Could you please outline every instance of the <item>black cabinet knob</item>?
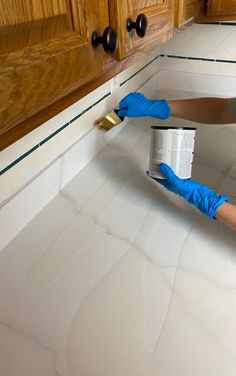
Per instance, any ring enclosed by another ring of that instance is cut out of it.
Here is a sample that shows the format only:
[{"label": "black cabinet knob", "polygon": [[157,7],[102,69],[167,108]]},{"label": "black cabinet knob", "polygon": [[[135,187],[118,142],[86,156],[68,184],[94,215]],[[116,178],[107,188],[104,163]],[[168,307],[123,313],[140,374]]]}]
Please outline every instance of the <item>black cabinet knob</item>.
[{"label": "black cabinet knob", "polygon": [[95,30],[92,34],[91,41],[94,48],[98,47],[99,44],[102,44],[105,51],[106,52],[112,54],[117,49],[118,41],[117,34],[112,27],[108,26],[104,31],[102,36],[99,36],[97,32]]},{"label": "black cabinet knob", "polygon": [[129,32],[133,29],[135,29],[137,34],[140,38],[143,38],[145,36],[147,29],[148,25],[148,21],[146,16],[144,15],[146,14],[139,14],[135,22],[134,22],[129,18],[128,17],[127,24],[127,31]]}]

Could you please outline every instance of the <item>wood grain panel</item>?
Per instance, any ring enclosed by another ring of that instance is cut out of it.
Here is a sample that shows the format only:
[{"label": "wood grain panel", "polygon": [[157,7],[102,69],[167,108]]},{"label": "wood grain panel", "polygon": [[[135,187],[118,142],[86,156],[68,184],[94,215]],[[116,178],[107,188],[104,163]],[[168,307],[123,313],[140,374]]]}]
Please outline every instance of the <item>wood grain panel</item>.
[{"label": "wood grain panel", "polygon": [[133,7],[134,11],[147,8],[153,6],[167,4],[167,0],[134,0],[133,3],[134,4]]},{"label": "wood grain panel", "polygon": [[200,10],[200,5],[199,0],[175,0],[175,26],[179,28],[180,27],[187,21],[195,19],[198,15]]},{"label": "wood grain panel", "polygon": [[199,9],[199,0],[187,0],[186,3],[185,11],[184,16],[184,21],[191,19],[193,19],[198,15]]},{"label": "wood grain panel", "polygon": [[207,14],[208,16],[221,15],[223,16],[232,15],[236,14],[236,0],[210,0],[207,7]]},{"label": "wood grain panel", "polygon": [[68,13],[67,12],[67,8],[65,0],[56,1],[54,0],[1,0],[0,5],[0,26],[11,25],[23,23],[56,16]]},{"label": "wood grain panel", "polygon": [[[101,34],[109,23],[107,0],[100,0],[98,4],[96,0],[88,0],[85,5],[84,0],[35,0],[25,2],[17,0],[24,9],[28,17],[36,18],[35,13],[39,18],[44,12],[45,18],[21,24],[2,26],[0,30],[0,46],[3,39],[7,49],[12,50],[7,52],[1,49],[0,58],[0,131],[1,141],[5,138],[6,134],[10,135],[25,133],[20,128],[22,123],[50,106],[77,89],[99,77],[103,72],[103,62],[106,56],[101,47],[94,49],[91,44],[91,34],[95,29]],[[21,25],[24,25],[25,35],[17,38]],[[23,48],[19,48],[20,44],[28,44]],[[25,129],[30,129],[31,126],[29,122]],[[28,6],[34,2],[34,8]],[[65,22],[69,19],[70,23]]]},{"label": "wood grain panel", "polygon": [[[109,0],[110,14],[111,25],[116,29],[119,35],[119,47],[116,56],[117,60],[120,60],[132,54],[136,48],[145,48],[151,44],[155,45],[155,38],[159,37],[160,35],[173,29],[174,19],[174,0],[127,0],[129,1],[121,0]],[[146,14],[148,21],[148,30],[146,35],[142,38],[137,37],[135,29],[128,33],[126,27],[127,19],[130,18],[134,21],[141,12]]]},{"label": "wood grain panel", "polygon": [[0,3],[0,49],[1,53],[4,53],[20,49],[24,47],[43,42],[43,41],[58,37],[74,30],[71,17],[70,0],[17,0],[2,0]]}]

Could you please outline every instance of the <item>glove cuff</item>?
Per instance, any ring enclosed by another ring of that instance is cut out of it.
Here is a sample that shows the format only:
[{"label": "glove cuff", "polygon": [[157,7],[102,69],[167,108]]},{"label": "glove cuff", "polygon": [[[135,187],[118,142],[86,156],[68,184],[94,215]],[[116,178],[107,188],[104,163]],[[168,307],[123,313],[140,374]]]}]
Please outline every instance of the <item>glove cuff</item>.
[{"label": "glove cuff", "polygon": [[171,111],[170,107],[168,103],[165,99],[160,99],[162,100],[153,100],[152,103],[150,110],[149,116],[163,120],[168,119],[171,115]]},{"label": "glove cuff", "polygon": [[228,201],[228,199],[227,195],[221,195],[219,196],[218,197],[218,201],[215,202],[211,207],[209,211],[209,216],[211,220],[216,220],[215,214],[218,208],[226,201]]}]

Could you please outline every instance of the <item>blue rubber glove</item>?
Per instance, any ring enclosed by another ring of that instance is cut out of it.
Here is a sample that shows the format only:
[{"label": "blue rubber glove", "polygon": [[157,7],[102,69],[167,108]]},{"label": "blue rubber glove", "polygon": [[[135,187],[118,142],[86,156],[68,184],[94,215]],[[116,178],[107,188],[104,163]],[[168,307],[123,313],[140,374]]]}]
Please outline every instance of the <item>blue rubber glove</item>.
[{"label": "blue rubber glove", "polygon": [[161,119],[163,120],[168,118],[171,114],[171,110],[168,103],[165,99],[158,100],[151,100],[147,98],[141,93],[130,93],[121,100],[119,104],[119,110],[118,115],[122,117],[128,116],[129,117],[142,117],[147,116]]},{"label": "blue rubber glove", "polygon": [[154,180],[163,185],[166,189],[179,195],[185,199],[188,202],[193,205],[212,220],[216,219],[214,215],[216,211],[227,199],[227,195],[219,195],[207,187],[199,183],[189,179],[182,179],[178,178],[170,167],[166,164],[162,163],[159,167],[160,172],[164,175],[166,179],[158,179],[154,178]]}]

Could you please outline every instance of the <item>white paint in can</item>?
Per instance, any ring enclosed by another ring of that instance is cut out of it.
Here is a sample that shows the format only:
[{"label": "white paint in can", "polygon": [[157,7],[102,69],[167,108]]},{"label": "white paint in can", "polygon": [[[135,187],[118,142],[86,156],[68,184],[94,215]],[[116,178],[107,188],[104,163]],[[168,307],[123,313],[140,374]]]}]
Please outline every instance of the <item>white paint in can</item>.
[{"label": "white paint in can", "polygon": [[162,162],[168,164],[173,170],[178,177],[185,179],[191,178],[192,166],[194,151],[194,145],[196,128],[184,128],[157,126],[152,126],[151,129],[150,157],[149,164],[149,176],[156,178],[166,178],[159,172],[159,166]]}]

